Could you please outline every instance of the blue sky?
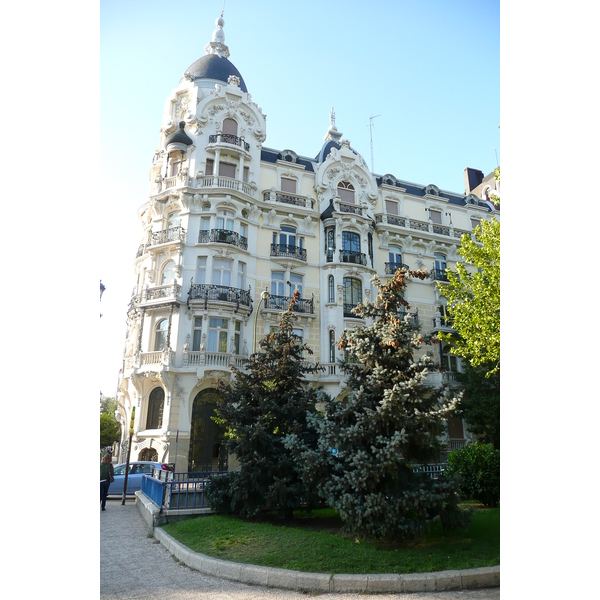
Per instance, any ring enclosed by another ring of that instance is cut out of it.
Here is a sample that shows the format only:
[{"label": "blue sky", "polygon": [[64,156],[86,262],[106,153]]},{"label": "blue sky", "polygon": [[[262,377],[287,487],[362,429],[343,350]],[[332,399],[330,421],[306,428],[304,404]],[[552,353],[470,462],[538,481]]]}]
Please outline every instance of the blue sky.
[{"label": "blue sky", "polygon": [[[253,98],[267,116],[266,146],[315,157],[329,125],[330,109],[334,108],[336,126],[371,166],[371,133],[375,172],[422,184],[433,183],[451,192],[464,192],[463,169],[468,166],[490,173],[500,158],[500,102],[499,1],[356,1],[302,2],[296,12],[280,2],[225,0],[224,29],[231,61],[239,69]],[[105,228],[112,232],[110,248],[100,257],[100,273],[107,290],[102,299],[100,389],[111,396],[116,388],[125,332],[125,312],[134,282],[132,263],[141,235],[136,210],[147,200],[149,163],[158,144],[164,102],[186,69],[204,53],[223,7],[222,1],[178,2],[104,0],[100,2],[100,152]]]}]

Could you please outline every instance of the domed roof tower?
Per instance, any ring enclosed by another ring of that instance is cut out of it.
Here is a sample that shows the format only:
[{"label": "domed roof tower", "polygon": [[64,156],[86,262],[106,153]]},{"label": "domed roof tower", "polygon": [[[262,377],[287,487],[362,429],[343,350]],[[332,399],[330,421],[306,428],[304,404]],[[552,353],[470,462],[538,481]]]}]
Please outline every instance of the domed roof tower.
[{"label": "domed roof tower", "polygon": [[245,83],[239,71],[228,59],[230,54],[228,48],[225,44],[225,38],[223,27],[225,23],[222,16],[216,20],[217,29],[213,32],[212,40],[205,47],[206,54],[202,57],[194,62],[185,72],[182,80],[186,78],[192,80],[200,87],[212,87],[215,82],[227,83],[229,77],[233,75],[239,78],[240,84],[240,89],[244,92],[248,91]]}]

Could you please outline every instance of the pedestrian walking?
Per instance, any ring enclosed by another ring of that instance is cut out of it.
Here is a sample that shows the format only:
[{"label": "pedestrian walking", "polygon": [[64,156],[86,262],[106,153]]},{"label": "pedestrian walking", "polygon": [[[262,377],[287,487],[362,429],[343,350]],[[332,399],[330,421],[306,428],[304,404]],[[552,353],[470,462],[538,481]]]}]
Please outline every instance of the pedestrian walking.
[{"label": "pedestrian walking", "polygon": [[106,452],[102,458],[100,468],[100,494],[101,510],[104,512],[110,484],[114,481],[114,468],[112,464],[112,456],[110,452]]}]

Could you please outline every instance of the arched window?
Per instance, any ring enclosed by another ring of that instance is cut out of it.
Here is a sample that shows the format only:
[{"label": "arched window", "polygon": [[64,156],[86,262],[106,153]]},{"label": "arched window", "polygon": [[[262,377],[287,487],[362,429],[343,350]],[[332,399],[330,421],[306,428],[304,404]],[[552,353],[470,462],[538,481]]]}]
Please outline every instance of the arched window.
[{"label": "arched window", "polygon": [[152,390],[149,397],[146,429],[158,429],[162,426],[162,422],[164,403],[164,398],[165,396],[164,391],[160,386]]},{"label": "arched window", "polygon": [[221,230],[225,230],[234,231],[234,212],[227,210],[218,210],[217,215],[216,224],[216,228]]},{"label": "arched window", "polygon": [[353,185],[349,182],[345,181],[341,181],[337,187],[339,198],[340,196],[340,201],[351,204],[355,204],[355,191]]},{"label": "arched window", "polygon": [[152,448],[144,448],[140,453],[138,459],[139,461],[143,461],[158,462],[158,453],[156,449]]},{"label": "arched window", "polygon": [[228,134],[237,136],[238,129],[238,125],[235,120],[230,118],[226,118],[223,122],[222,127],[222,134]]},{"label": "arched window", "polygon": [[440,253],[435,253],[434,257],[435,259],[434,267],[435,271],[435,280],[447,281],[446,269],[447,267],[446,256]]},{"label": "arched window", "polygon": [[175,263],[172,261],[168,261],[164,267],[162,271],[161,278],[161,285],[169,285],[174,283],[176,274]]},{"label": "arched window", "polygon": [[155,329],[154,346],[154,351],[162,351],[165,346],[167,339],[168,323],[168,319],[163,319],[158,322]]},{"label": "arched window", "polygon": [[332,328],[329,332],[329,362],[331,363],[335,363],[335,355],[336,345],[335,332]]},{"label": "arched window", "polygon": [[334,303],[335,301],[335,288],[334,277],[333,275],[329,275],[328,280],[328,302],[330,303]]}]

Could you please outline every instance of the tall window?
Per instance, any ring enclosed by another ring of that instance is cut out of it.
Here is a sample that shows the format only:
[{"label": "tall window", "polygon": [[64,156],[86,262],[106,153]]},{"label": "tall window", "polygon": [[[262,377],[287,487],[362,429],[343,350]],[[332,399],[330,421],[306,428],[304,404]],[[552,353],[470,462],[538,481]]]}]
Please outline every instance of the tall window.
[{"label": "tall window", "polygon": [[277,296],[285,296],[284,290],[285,278],[285,272],[272,272],[271,277],[271,294]]},{"label": "tall window", "polygon": [[173,177],[178,175],[180,171],[181,164],[181,160],[176,160],[171,162],[170,167],[170,176]]},{"label": "tall window", "polygon": [[281,191],[289,193],[296,194],[297,187],[297,183],[295,179],[288,178],[284,177],[281,177]]},{"label": "tall window", "polygon": [[340,201],[347,203],[354,204],[355,202],[355,191],[353,185],[349,182],[343,181],[338,184],[337,188]]},{"label": "tall window", "polygon": [[158,429],[162,426],[162,422],[164,403],[164,396],[165,398],[164,390],[160,387],[158,387],[153,389],[149,396],[148,411],[146,429]]},{"label": "tall window", "polygon": [[180,226],[181,221],[180,218],[180,213],[178,212],[174,212],[169,215],[167,224],[167,228],[169,229]]},{"label": "tall window", "polygon": [[328,280],[328,302],[330,303],[334,303],[335,301],[335,286],[334,277],[333,275],[329,275]]},{"label": "tall window", "polygon": [[430,209],[429,212],[430,218],[433,224],[441,224],[442,222],[442,215],[440,211],[432,209]]},{"label": "tall window", "polygon": [[471,225],[472,229],[474,229],[479,226],[481,221],[478,219],[471,217],[470,222],[471,220]]},{"label": "tall window", "polygon": [[402,261],[401,250],[398,248],[393,246],[389,246],[389,261],[391,266],[396,269],[401,267]]},{"label": "tall window", "polygon": [[329,362],[331,363],[335,363],[335,353],[336,347],[335,332],[333,329],[329,331]]},{"label": "tall window", "polygon": [[209,322],[208,352],[211,352],[227,353],[228,319],[210,317]]},{"label": "tall window", "polygon": [[343,299],[344,305],[355,306],[361,302],[362,302],[362,284],[361,280],[353,278],[345,277],[343,280]]},{"label": "tall window", "polygon": [[229,163],[223,162],[219,162],[219,177],[226,177],[235,178],[236,166],[237,165]]},{"label": "tall window", "polygon": [[386,209],[386,213],[389,214],[393,215],[397,215],[399,214],[398,207],[398,202],[389,200],[385,200]]},{"label": "tall window", "polygon": [[201,342],[202,336],[202,316],[198,317],[194,317],[194,323],[192,345],[192,351],[200,351]]},{"label": "tall window", "polygon": [[215,258],[213,260],[212,279],[212,283],[216,285],[231,286],[232,265],[232,261],[227,259]]},{"label": "tall window", "polygon": [[154,346],[154,351],[162,351],[166,343],[167,338],[168,326],[168,319],[163,319],[158,322],[155,329]]},{"label": "tall window", "polygon": [[201,230],[204,231],[209,231],[210,229],[210,218],[208,217],[202,217],[201,222]]},{"label": "tall window", "polygon": [[442,350],[442,366],[446,372],[458,372],[457,363],[457,357],[450,353],[450,345],[445,345]]},{"label": "tall window", "polygon": [[216,227],[217,229],[233,231],[234,229],[234,212],[227,210],[220,210],[217,212]]},{"label": "tall window", "polygon": [[222,127],[222,134],[229,134],[237,136],[238,129],[238,125],[236,121],[230,118],[226,118],[223,122]]},{"label": "tall window", "polygon": [[206,276],[207,258],[205,257],[197,257],[197,266],[195,282],[199,284],[204,284],[206,280]]},{"label": "tall window", "polygon": [[445,274],[445,271],[447,267],[446,258],[443,254],[437,253],[436,252],[434,256],[435,260],[435,268],[437,273],[440,274]]},{"label": "tall window", "polygon": [[241,355],[241,321],[235,321],[234,338],[234,351],[236,355]]},{"label": "tall window", "polygon": [[[280,247],[280,251],[287,252],[289,248],[295,248],[297,239],[296,236],[296,228],[289,226],[281,226],[281,230],[279,233],[275,232],[273,234],[273,243],[275,244],[279,243]],[[302,238],[298,238],[298,244],[299,248],[302,248]],[[277,238],[280,238],[278,243]]]},{"label": "tall window", "polygon": [[342,249],[346,251],[360,252],[361,247],[360,240],[360,236],[358,233],[347,231],[342,231]]},{"label": "tall window", "polygon": [[161,280],[161,285],[169,285],[174,283],[176,274],[175,263],[172,261],[168,261],[164,267],[162,271]]},{"label": "tall window", "polygon": [[237,285],[238,289],[243,289],[245,286],[245,263],[239,261],[238,266],[238,276]]},{"label": "tall window", "polygon": [[294,274],[290,274],[290,281],[291,284],[290,289],[290,298],[296,290],[300,293],[300,297],[302,298],[303,292],[303,279],[302,275]]}]

